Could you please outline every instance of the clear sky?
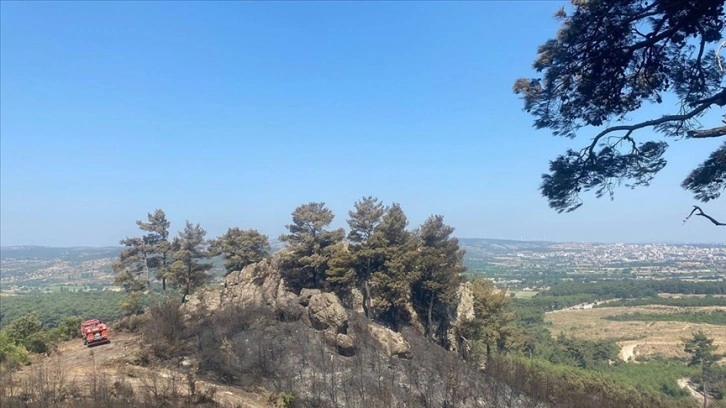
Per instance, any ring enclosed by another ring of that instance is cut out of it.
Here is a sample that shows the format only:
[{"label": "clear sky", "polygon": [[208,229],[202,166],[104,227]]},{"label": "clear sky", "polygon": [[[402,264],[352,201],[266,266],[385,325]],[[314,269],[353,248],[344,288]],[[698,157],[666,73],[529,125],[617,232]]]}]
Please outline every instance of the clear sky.
[{"label": "clear sky", "polygon": [[[432,213],[443,214],[459,237],[624,242],[724,242],[726,231],[698,218],[682,224],[694,201],[679,185],[681,180],[718,145],[719,141],[673,141],[668,164],[649,189],[617,190],[615,201],[586,196],[586,204],[573,214],[556,214],[538,194],[540,179],[550,161],[569,147],[582,147],[591,131],[574,141],[555,138],[546,131],[535,131],[511,85],[518,76],[530,76],[537,46],[554,35],[559,23],[551,17],[564,1],[448,2],[265,2],[1,2],[0,6],[1,245],[115,245],[122,237],[139,235],[134,222],[159,207],[165,210],[175,232],[187,220],[201,223],[213,238],[230,227],[255,228],[276,238],[283,231],[296,205],[323,200],[336,214],[335,226],[343,226],[354,201],[367,194],[401,205],[414,228]],[[726,219],[722,199],[703,208]]]}]

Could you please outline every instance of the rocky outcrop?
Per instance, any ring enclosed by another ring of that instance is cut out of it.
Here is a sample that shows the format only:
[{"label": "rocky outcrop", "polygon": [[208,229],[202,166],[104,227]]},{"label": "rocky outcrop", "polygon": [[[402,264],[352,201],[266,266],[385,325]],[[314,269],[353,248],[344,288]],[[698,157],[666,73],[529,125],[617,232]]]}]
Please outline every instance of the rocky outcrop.
[{"label": "rocky outcrop", "polygon": [[458,302],[456,310],[456,314],[447,333],[447,337],[450,350],[457,353],[461,347],[461,339],[459,334],[466,323],[471,322],[475,318],[473,294],[471,290],[471,286],[470,282],[465,282],[459,286],[457,293]]},{"label": "rocky outcrop", "polygon": [[311,296],[308,303],[307,310],[308,317],[313,328],[320,330],[328,330],[334,333],[347,333],[348,321],[348,316],[347,312],[343,307],[338,297],[332,293],[316,293]]},{"label": "rocky outcrop", "polygon": [[396,356],[402,358],[410,359],[412,357],[411,346],[407,340],[399,333],[380,325],[373,323],[369,323],[368,328],[370,333],[381,345],[386,353],[390,356]]},{"label": "rocky outcrop", "polygon": [[326,344],[337,351],[337,353],[343,356],[354,356],[356,353],[355,341],[353,337],[347,334],[337,333],[333,333],[329,331],[324,332]]},{"label": "rocky outcrop", "polygon": [[203,291],[191,297],[185,306],[186,310],[197,310],[201,309],[213,313],[222,307],[269,308],[277,315],[289,320],[299,319],[302,315],[304,307],[299,304],[297,295],[286,289],[284,279],[281,275],[275,258],[264,260],[246,267],[240,271],[233,272],[226,276],[223,288]]},{"label": "rocky outcrop", "polygon": [[[276,256],[227,275],[222,287],[201,291],[191,297],[184,307],[189,316],[192,311],[213,314],[222,308],[230,307],[261,308],[273,311],[282,320],[296,320],[300,319],[315,330],[321,331],[328,346],[335,349],[339,355],[351,356],[356,354],[356,332],[349,332],[349,323],[350,313],[364,313],[362,292],[354,289],[348,302],[352,304],[353,311],[346,309],[336,294],[314,289],[303,289],[297,294],[287,289],[285,280],[280,272]],[[367,330],[388,355],[403,358],[412,358],[412,347],[403,335],[381,325],[365,320],[366,324],[354,330]],[[473,315],[473,305],[465,300],[472,294],[466,285],[460,289],[460,306],[457,310],[456,322],[463,321]],[[413,329],[423,334],[423,328],[412,305],[408,305],[407,309],[411,316]]]}]

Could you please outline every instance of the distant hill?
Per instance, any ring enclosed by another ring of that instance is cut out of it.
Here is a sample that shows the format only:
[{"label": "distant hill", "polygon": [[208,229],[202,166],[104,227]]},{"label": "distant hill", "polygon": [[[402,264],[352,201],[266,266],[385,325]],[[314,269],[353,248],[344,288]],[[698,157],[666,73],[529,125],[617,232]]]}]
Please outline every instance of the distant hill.
[{"label": "distant hill", "polygon": [[[726,278],[726,246],[715,244],[669,244],[661,243],[645,244],[527,241],[478,238],[459,238],[459,244],[465,251],[464,264],[471,273],[494,278],[519,279],[523,276],[545,275],[562,277],[566,274],[596,274],[607,273],[632,276],[652,276],[653,274],[686,278],[705,277]],[[111,266],[123,247],[91,247],[1,246],[0,250],[1,284],[3,291],[24,288],[37,288],[73,285],[99,288],[113,285],[113,272]],[[212,273],[218,282],[224,274],[223,262],[218,256],[212,259],[214,266]],[[276,252],[284,247],[285,243],[271,238],[272,251]]]},{"label": "distant hill", "polygon": [[85,246],[73,247],[58,247],[36,246],[2,246],[0,249],[0,259],[6,259],[10,258],[17,259],[30,259],[37,260],[60,259],[69,261],[72,260],[91,260],[117,257],[122,249],[121,247],[89,247]]}]

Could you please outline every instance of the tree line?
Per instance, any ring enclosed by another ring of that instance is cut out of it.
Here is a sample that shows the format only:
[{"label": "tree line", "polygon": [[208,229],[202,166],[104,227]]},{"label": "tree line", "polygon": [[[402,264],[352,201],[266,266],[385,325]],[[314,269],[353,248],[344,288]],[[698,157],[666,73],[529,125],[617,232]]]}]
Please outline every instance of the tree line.
[{"label": "tree line", "polygon": [[[350,305],[354,296],[361,296],[364,316],[398,329],[405,325],[417,326],[429,338],[444,345],[458,301],[458,289],[464,281],[463,251],[453,234],[454,228],[446,224],[442,215],[432,215],[417,228],[409,230],[407,217],[399,204],[384,205],[379,199],[368,196],[356,201],[346,220],[350,231],[330,228],[335,214],[321,202],[311,202],[299,206],[291,213],[292,222],[286,226],[287,232],[279,237],[286,245],[279,255],[281,270],[290,290],[298,293],[305,288],[334,292]],[[227,274],[271,256],[269,237],[253,229],[232,228],[216,239],[206,240],[206,231],[200,225],[188,222],[174,239],[169,238],[169,223],[163,210],[159,209],[137,223],[143,235],[122,240],[123,250],[114,266],[116,284],[121,286],[130,294],[124,310],[129,314],[140,313],[143,309],[138,301],[143,293],[150,290],[155,282],[159,282],[163,292],[169,286],[180,293],[183,303],[192,291],[208,282],[211,256],[222,256]],[[479,300],[475,304],[478,312],[489,317],[487,321],[477,322],[491,326],[486,330],[470,327],[461,329],[475,338],[486,339],[487,349],[498,341],[497,336],[507,321],[505,310],[508,297],[498,293],[490,283],[479,282],[472,287]]]}]

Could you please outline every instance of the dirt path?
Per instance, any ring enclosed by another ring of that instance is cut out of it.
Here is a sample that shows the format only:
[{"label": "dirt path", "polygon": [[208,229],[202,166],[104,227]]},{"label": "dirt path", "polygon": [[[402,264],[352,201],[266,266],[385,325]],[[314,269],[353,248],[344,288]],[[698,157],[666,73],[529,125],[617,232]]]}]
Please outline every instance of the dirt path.
[{"label": "dirt path", "polygon": [[[172,387],[184,394],[189,393],[189,383],[184,369],[170,370],[165,368],[143,367],[138,364],[142,345],[136,336],[125,333],[117,333],[112,336],[111,343],[88,348],[83,345],[80,339],[59,343],[57,351],[48,356],[33,356],[30,365],[22,368],[12,379],[18,386],[38,378],[50,378],[58,383],[89,391],[98,379],[110,384],[118,382],[132,387],[135,391],[154,392],[160,389],[168,390]],[[220,385],[197,379],[195,383],[197,391],[214,390],[213,399],[223,405],[245,408],[264,408],[269,407],[263,392],[254,392],[239,388]]]},{"label": "dirt path", "polygon": [[619,355],[620,359],[627,362],[637,363],[636,357],[640,354],[640,349],[651,347],[670,346],[675,347],[679,346],[677,341],[659,341],[637,340],[632,340],[630,341],[626,341],[618,342],[618,344],[621,348]]},{"label": "dirt path", "polygon": [[637,362],[634,360],[635,354],[635,349],[638,345],[638,341],[634,342],[623,342],[621,345],[621,349],[619,355],[620,359],[626,362]]},{"label": "dirt path", "polygon": [[702,394],[697,391],[690,383],[688,378],[682,378],[678,380],[678,385],[682,388],[686,388],[690,393],[692,397],[698,401],[699,405],[699,406],[703,406],[703,402],[704,398]]}]

